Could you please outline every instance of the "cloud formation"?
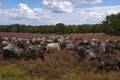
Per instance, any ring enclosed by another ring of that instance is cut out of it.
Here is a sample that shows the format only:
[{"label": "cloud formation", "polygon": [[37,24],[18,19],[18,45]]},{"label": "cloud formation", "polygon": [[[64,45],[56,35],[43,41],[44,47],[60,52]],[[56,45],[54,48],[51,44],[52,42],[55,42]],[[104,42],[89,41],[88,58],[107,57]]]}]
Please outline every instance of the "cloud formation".
[{"label": "cloud formation", "polygon": [[63,12],[67,13],[71,13],[73,9],[73,5],[72,4],[70,1],[66,1],[54,0],[50,1],[52,0],[44,0],[42,1],[43,5],[44,5],[48,8],[52,10],[54,12],[59,12],[57,13],[61,12],[59,13]]},{"label": "cloud formation", "polygon": [[[88,24],[99,23],[104,20],[106,15],[109,15],[114,13],[115,14],[120,12],[120,6],[111,6],[101,7],[85,8],[76,8],[72,10],[72,12],[66,11],[68,10],[64,10],[62,11],[64,12],[60,13],[53,12],[54,9],[50,8],[52,9],[50,9],[36,8],[32,8],[27,5],[28,4],[21,3],[17,5],[16,8],[8,9],[0,9],[0,24],[17,24],[15,23],[23,24],[36,25],[53,24],[59,23],[61,22],[67,24]],[[48,5],[48,2],[44,2],[45,5]],[[58,10],[57,11],[61,10],[60,11],[63,9],[55,8],[56,11],[56,9],[60,9]],[[54,5],[53,7],[55,7]]]},{"label": "cloud formation", "polygon": [[75,5],[79,5],[80,3],[80,5],[85,4],[93,4],[102,3],[102,0],[43,0],[42,3],[45,7],[52,10],[53,12],[58,13],[71,13],[73,10]]},{"label": "cloud formation", "polygon": [[62,22],[66,24],[93,24],[100,23],[105,19],[106,15],[115,14],[120,12],[119,7],[120,9],[120,6],[110,6],[106,7],[97,7],[91,8],[77,9],[74,10],[73,13],[69,14],[66,13],[62,14],[58,14],[52,13],[51,16],[52,19],[51,20],[52,24],[56,24],[57,23]]},{"label": "cloud formation", "polygon": [[[11,18],[21,19],[25,18],[30,19],[40,18],[42,13],[42,9],[40,8],[33,8],[33,9],[27,6],[29,5],[21,3],[19,4],[18,4],[16,8],[9,9],[5,10],[2,10],[0,11],[4,13],[4,16]],[[37,16],[38,15],[40,16]]]},{"label": "cloud formation", "polygon": [[93,4],[102,3],[103,0],[68,0],[68,1],[78,4]]}]

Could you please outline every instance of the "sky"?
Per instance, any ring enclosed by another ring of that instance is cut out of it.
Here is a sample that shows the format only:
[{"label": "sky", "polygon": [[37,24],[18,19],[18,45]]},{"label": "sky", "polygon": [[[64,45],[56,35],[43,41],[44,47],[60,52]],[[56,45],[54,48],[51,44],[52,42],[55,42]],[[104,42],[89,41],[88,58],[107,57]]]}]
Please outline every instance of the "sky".
[{"label": "sky", "polygon": [[35,25],[48,25],[60,23],[69,24],[93,24],[100,23],[104,20],[107,15],[120,13],[120,0],[0,0],[0,25],[18,24]]}]

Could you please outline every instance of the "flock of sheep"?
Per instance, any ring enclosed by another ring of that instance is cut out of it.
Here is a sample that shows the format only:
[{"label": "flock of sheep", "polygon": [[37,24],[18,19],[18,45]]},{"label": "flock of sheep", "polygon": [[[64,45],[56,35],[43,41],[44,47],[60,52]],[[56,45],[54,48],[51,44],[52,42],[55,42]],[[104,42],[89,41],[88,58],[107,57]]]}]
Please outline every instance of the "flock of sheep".
[{"label": "flock of sheep", "polygon": [[[39,59],[45,60],[45,52],[47,54],[57,53],[61,50],[63,49],[66,50],[71,50],[76,52],[80,58],[80,60],[85,60],[89,61],[95,59],[97,59],[99,61],[99,65],[98,70],[102,69],[108,66],[110,66],[112,70],[113,66],[114,67],[120,68],[120,60],[113,54],[117,54],[115,53],[120,51],[120,40],[112,40],[108,39],[104,40],[100,40],[95,38],[91,39],[86,38],[82,39],[83,38],[73,37],[75,38],[68,36],[51,36],[46,38],[45,37],[41,37],[29,39],[25,38],[18,38],[12,37],[14,38],[1,37],[0,40],[0,55],[1,55],[3,59],[14,58],[23,58],[27,60],[32,59],[36,59],[41,58]],[[114,55],[108,55],[111,54],[112,54]]]}]

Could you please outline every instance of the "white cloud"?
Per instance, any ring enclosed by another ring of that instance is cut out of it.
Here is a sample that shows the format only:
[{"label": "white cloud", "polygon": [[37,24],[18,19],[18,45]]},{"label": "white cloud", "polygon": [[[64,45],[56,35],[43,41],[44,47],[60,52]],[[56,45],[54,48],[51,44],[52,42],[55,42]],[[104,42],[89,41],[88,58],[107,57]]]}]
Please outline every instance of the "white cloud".
[{"label": "white cloud", "polygon": [[[81,14],[79,14],[83,16],[84,15],[83,19],[85,19],[85,23],[92,23],[90,24],[95,23],[99,23],[105,19],[106,15],[114,14],[119,13],[120,13],[120,6],[108,6],[104,7],[100,7],[88,8],[81,9],[77,9]],[[81,12],[82,12],[83,13],[81,13]]]},{"label": "white cloud", "polygon": [[102,3],[103,0],[67,0],[77,4],[93,4]]},{"label": "white cloud", "polygon": [[21,3],[15,8],[11,9],[0,9],[0,24],[13,24],[17,23],[22,24],[39,25],[44,24],[55,24],[61,22],[65,23],[66,24],[86,24],[86,23],[88,24],[99,23],[105,19],[106,15],[113,14],[113,13],[115,14],[120,12],[120,6],[111,6],[101,7],[85,8],[81,8],[83,9],[79,8],[75,9],[70,13],[60,13],[62,14],[52,12],[51,10],[38,8],[30,8],[28,5]]},{"label": "white cloud", "polygon": [[[6,17],[20,19],[26,18],[29,19],[34,19],[42,17],[40,16],[43,15],[42,10],[41,8],[33,8],[33,9],[27,6],[29,5],[21,3],[19,4],[18,4],[17,8],[15,8],[4,10],[4,14]],[[38,17],[38,15],[39,15],[39,16]]]},{"label": "white cloud", "polygon": [[42,0],[42,4],[48,9],[56,13],[61,13],[62,12],[66,13],[70,13],[75,9],[73,8],[77,5],[88,4],[93,4],[102,3],[103,0]]},{"label": "white cloud", "polygon": [[106,15],[115,14],[120,12],[120,6],[107,6],[105,7],[99,7],[89,8],[79,9],[81,8],[76,9],[71,13],[70,14],[66,13],[59,14],[55,13],[50,13],[51,19],[51,23],[54,24],[61,22],[65,23],[66,24],[91,24],[100,23],[105,19]]},{"label": "white cloud", "polygon": [[29,13],[33,13],[33,10],[28,7],[27,4],[20,3],[18,6],[21,10],[21,11],[25,11]]},{"label": "white cloud", "polygon": [[29,18],[34,18],[35,16],[34,11],[30,8],[27,6],[27,4],[20,3],[18,6],[18,9],[15,10],[18,10],[19,14],[21,14],[26,17]]},{"label": "white cloud", "polygon": [[51,11],[43,10],[40,8],[31,8],[26,4],[20,3],[16,8],[8,9],[0,9],[0,16],[2,20],[0,20],[0,24],[13,24],[17,23],[24,24],[32,24],[30,25],[34,24],[32,25],[39,24],[46,24],[44,23],[48,24],[50,21],[49,17],[50,19],[50,17],[47,13]]},{"label": "white cloud", "polygon": [[66,1],[54,0],[50,1],[52,0],[44,0],[42,1],[43,5],[44,5],[48,8],[52,10],[54,12],[60,12],[71,13],[73,9],[73,6],[71,2],[70,1]]}]

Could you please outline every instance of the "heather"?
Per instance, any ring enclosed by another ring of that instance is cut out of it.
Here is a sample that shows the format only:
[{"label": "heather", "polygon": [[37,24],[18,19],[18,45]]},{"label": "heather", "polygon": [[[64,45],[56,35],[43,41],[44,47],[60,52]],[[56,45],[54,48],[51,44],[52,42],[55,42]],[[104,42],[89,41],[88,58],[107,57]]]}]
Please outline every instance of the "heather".
[{"label": "heather", "polygon": [[[89,61],[85,60],[80,60],[78,55],[76,52],[68,50],[64,50],[64,49],[58,52],[50,53],[52,54],[45,53],[45,60],[38,59],[34,60],[30,60],[18,59],[11,58],[7,60],[3,60],[1,55],[0,58],[0,73],[3,80],[119,80],[120,76],[120,71],[119,69],[115,70],[109,70],[111,69],[104,70],[101,72],[96,72],[96,70],[98,66],[98,61],[96,60]],[[100,33],[98,34],[69,34],[69,36],[75,37],[79,36],[77,37],[86,38],[84,37],[91,38],[96,38],[96,37],[100,39],[100,40],[109,39],[120,39],[120,37],[113,36],[111,37],[107,35]],[[47,37],[51,35],[49,34],[44,35],[40,34],[32,34],[31,36],[30,34],[30,33],[22,33],[7,33],[6,32],[5,37],[13,37],[13,36],[17,37],[17,35],[21,35],[21,38],[23,34],[25,35],[22,37],[27,37],[28,35],[29,34],[30,36],[30,37],[27,38],[39,37],[45,36]],[[119,50],[118,52],[114,53],[115,56],[119,58],[120,58]],[[53,35],[55,35],[54,33]]]},{"label": "heather", "polygon": [[1,60],[0,63],[0,71],[1,75],[4,80],[107,80],[119,80],[119,76],[120,76],[119,70],[114,70],[110,71],[110,70],[105,71],[96,73],[96,69],[98,65],[96,60],[88,62],[89,61],[84,60],[80,61],[79,58],[76,53],[72,51],[68,51],[62,50],[61,52],[57,52],[53,54],[46,54],[46,58],[45,61],[39,60],[41,59],[33,60],[27,60],[29,61],[24,60],[20,59],[22,60],[11,59],[6,61],[5,60]]}]

